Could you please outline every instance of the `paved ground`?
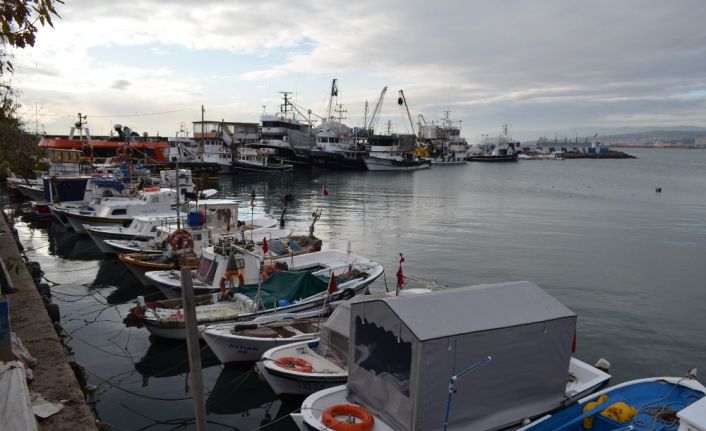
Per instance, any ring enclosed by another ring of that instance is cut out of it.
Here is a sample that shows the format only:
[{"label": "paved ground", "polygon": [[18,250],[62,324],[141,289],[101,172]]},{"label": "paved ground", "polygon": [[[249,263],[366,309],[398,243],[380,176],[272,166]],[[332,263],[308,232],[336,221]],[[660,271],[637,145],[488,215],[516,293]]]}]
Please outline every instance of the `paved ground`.
[{"label": "paved ground", "polygon": [[[60,412],[40,422],[40,429],[50,431],[90,431],[97,430],[94,418],[84,400],[83,394],[73,372],[66,354],[29,272],[24,265],[18,265],[19,272],[10,271],[12,280],[17,291],[8,295],[10,303],[10,315],[12,330],[17,333],[25,346],[40,363],[33,369],[34,379],[30,390],[39,393],[47,400],[53,402],[68,400],[64,409]],[[3,214],[0,218],[0,256],[8,263],[16,264],[22,262],[15,239]]]}]

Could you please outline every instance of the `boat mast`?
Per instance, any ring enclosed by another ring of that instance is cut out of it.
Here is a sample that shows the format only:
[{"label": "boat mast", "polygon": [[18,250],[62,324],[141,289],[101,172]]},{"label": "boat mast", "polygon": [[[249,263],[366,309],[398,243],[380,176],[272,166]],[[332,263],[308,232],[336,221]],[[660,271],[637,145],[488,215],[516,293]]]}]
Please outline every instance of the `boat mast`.
[{"label": "boat mast", "polygon": [[333,113],[332,109],[334,105],[333,102],[334,97],[338,97],[337,79],[334,78],[332,82],[329,100],[327,114],[327,120],[332,121],[333,119]]}]

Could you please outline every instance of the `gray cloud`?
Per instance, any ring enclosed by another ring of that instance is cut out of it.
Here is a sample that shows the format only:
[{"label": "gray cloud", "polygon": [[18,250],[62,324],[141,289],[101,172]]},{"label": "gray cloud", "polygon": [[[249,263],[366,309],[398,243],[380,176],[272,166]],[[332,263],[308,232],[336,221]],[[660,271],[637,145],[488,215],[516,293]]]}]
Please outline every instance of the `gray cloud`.
[{"label": "gray cloud", "polygon": [[[315,0],[300,3],[270,0],[233,2],[228,0],[162,2],[155,0],[126,1],[118,4],[78,0],[67,3],[52,35],[73,30],[78,38],[71,46],[109,47],[113,45],[180,45],[192,50],[206,49],[263,55],[276,54],[274,66],[247,71],[240,79],[262,82],[298,82],[301,76],[321,78],[322,85],[333,76],[341,77],[341,85],[355,88],[347,100],[359,105],[379,92],[379,88],[360,89],[352,80],[391,86],[388,99],[396,88],[404,88],[413,111],[434,119],[450,106],[455,118],[464,119],[464,128],[486,133],[508,121],[517,129],[544,130],[590,124],[653,122],[657,125],[685,124],[705,125],[706,32],[699,31],[706,19],[706,3],[700,0],[665,2],[593,0],[502,1],[452,0],[433,3],[424,0],[360,1],[355,2]],[[111,87],[133,92],[139,81],[116,76]],[[253,111],[259,110],[260,100],[252,99]],[[302,97],[319,102],[319,93]],[[209,94],[209,82],[203,81],[204,94]]]},{"label": "gray cloud", "polygon": [[127,89],[130,85],[129,81],[122,79],[121,79],[114,81],[111,85],[111,89],[123,90]]}]

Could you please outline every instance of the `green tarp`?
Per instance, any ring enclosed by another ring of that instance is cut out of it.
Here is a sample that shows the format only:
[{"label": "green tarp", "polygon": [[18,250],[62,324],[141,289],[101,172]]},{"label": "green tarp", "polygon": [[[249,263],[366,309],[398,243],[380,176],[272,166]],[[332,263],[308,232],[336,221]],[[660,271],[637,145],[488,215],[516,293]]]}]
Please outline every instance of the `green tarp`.
[{"label": "green tarp", "polygon": [[[277,302],[283,300],[289,303],[306,298],[326,290],[328,285],[328,280],[311,274],[310,272],[299,272],[281,271],[273,274],[265,281],[261,282],[261,289],[260,298],[262,305],[265,309],[272,308],[276,306],[283,306]],[[246,285],[231,290],[232,293],[241,293],[255,300],[257,295],[258,285]]]}]

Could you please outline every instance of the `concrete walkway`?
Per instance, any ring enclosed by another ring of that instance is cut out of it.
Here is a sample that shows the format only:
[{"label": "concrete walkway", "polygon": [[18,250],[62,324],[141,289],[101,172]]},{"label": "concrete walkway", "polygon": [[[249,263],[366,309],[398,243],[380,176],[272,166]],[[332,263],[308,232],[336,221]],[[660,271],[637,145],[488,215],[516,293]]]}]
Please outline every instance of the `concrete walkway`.
[{"label": "concrete walkway", "polygon": [[[17,244],[3,213],[0,217],[0,256],[6,263],[18,268],[18,272],[9,270],[16,292],[8,294],[12,330],[17,333],[32,356],[38,360],[38,365],[33,369],[34,379],[29,390],[40,394],[47,400],[51,402],[67,401],[62,411],[38,423],[41,430],[54,431],[92,431],[97,430],[95,419],[85,401],[83,394],[73,372],[66,354],[32,278],[25,265],[16,265],[22,261]],[[10,393],[1,396],[11,396]]]}]

